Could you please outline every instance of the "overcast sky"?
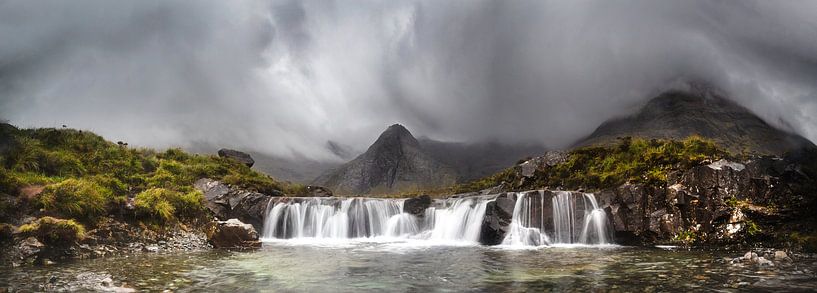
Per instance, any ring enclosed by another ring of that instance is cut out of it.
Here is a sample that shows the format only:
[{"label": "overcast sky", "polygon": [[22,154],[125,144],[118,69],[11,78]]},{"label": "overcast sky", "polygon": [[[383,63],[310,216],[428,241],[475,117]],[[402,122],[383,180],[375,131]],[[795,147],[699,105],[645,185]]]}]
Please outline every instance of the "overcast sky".
[{"label": "overcast sky", "polygon": [[477,0],[379,1],[126,1],[0,0],[0,117],[22,127],[50,127],[62,125],[96,131],[111,140],[152,147],[189,146],[204,142],[282,155],[298,153],[318,158],[331,158],[325,147],[327,139],[363,149],[391,123],[403,123],[416,135],[456,141],[502,140],[510,142],[533,141],[556,147],[572,143],[609,118],[630,113],[656,93],[696,80],[711,83],[768,121],[817,141],[817,1],[481,1]]}]

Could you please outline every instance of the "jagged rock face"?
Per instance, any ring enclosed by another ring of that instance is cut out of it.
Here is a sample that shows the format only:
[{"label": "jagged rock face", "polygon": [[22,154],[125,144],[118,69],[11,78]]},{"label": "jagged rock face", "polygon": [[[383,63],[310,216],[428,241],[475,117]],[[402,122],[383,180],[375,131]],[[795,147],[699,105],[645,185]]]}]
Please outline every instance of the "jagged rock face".
[{"label": "jagged rock face", "polygon": [[806,147],[814,148],[814,144],[802,137],[773,127],[745,108],[710,90],[699,90],[686,92],[676,91],[665,93],[651,100],[638,112],[631,116],[605,122],[594,131],[589,137],[577,144],[581,146],[594,144],[614,142],[619,137],[669,138],[680,139],[696,134],[713,140],[733,153],[754,152],[761,154],[781,154]]},{"label": "jagged rock face", "polygon": [[456,177],[453,170],[425,153],[411,133],[401,125],[395,124],[388,128],[367,151],[350,162],[317,178],[315,184],[330,188],[337,194],[359,194],[389,192],[446,186],[454,183]]},{"label": "jagged rock face", "polygon": [[220,182],[209,179],[200,179],[193,185],[203,192],[207,202],[205,206],[220,220],[227,220],[232,218],[236,218],[242,222],[250,224],[254,227],[259,230],[263,228],[264,220],[266,213],[268,204],[273,197],[279,197],[284,195],[282,193],[270,194],[266,194],[230,188],[226,185]]},{"label": "jagged rock face", "polygon": [[765,157],[751,160],[743,164],[729,163],[733,167],[714,164],[694,167],[671,175],[665,186],[648,186],[640,184],[629,184],[596,193],[600,206],[606,210],[619,242],[624,244],[666,242],[685,232],[694,234],[699,244],[733,243],[742,239],[751,224],[763,224],[774,230],[785,230],[787,225],[801,219],[813,208],[815,203],[814,194],[809,194],[815,180],[800,172],[798,163],[777,158]]}]

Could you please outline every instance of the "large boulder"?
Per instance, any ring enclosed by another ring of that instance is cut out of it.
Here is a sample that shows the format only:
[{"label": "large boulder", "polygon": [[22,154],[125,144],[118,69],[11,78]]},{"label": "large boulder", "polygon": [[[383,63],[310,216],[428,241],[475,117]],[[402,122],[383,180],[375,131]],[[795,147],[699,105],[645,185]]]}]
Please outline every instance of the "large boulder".
[{"label": "large boulder", "polygon": [[224,157],[232,159],[251,167],[253,166],[255,162],[253,158],[248,154],[240,151],[229,149],[222,149],[218,150],[219,157]]},{"label": "large boulder", "polygon": [[501,244],[508,230],[508,228],[512,220],[513,213],[516,202],[516,193],[506,193],[498,196],[495,200],[490,202],[487,204],[480,235],[480,243],[487,245],[496,245]]},{"label": "large boulder", "polygon": [[226,221],[217,221],[215,227],[208,235],[208,240],[213,247],[218,248],[256,248],[261,246],[258,234],[252,225],[243,223],[237,219],[230,219]]},{"label": "large boulder", "polygon": [[405,200],[403,206],[403,212],[405,212],[419,217],[423,217],[427,208],[431,206],[432,200],[429,195],[423,195],[411,198]]},{"label": "large boulder", "polygon": [[235,218],[245,223],[252,224],[258,231],[263,228],[264,221],[269,203],[272,198],[284,195],[279,192],[272,194],[266,194],[255,192],[231,188],[223,183],[209,179],[200,179],[193,185],[198,189],[203,192],[206,200],[206,207],[211,211],[214,216],[220,220],[224,220]]}]

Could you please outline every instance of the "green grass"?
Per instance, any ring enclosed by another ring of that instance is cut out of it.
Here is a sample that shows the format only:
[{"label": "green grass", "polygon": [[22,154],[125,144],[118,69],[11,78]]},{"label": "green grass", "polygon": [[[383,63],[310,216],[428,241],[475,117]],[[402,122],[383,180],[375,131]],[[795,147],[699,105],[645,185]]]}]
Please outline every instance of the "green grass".
[{"label": "green grass", "polygon": [[193,218],[204,215],[204,198],[202,193],[197,190],[185,193],[177,191],[161,188],[154,188],[143,191],[135,196],[135,205],[139,213],[165,222],[180,218]]},{"label": "green grass", "polygon": [[17,129],[6,124],[0,124],[0,142],[8,142],[0,155],[0,193],[19,196],[21,188],[29,186],[45,186],[44,191],[32,202],[46,214],[78,220],[92,225],[95,218],[109,213],[129,197],[141,197],[142,213],[146,220],[158,220],[162,222],[186,218],[204,211],[200,193],[194,191],[193,184],[197,179],[208,178],[222,181],[236,187],[265,193],[282,192],[289,194],[303,193],[304,186],[279,182],[236,161],[212,155],[199,155],[187,153],[179,149],[171,149],[161,152],[143,148],[132,148],[107,141],[101,137],[88,131],[46,128],[36,129]]}]

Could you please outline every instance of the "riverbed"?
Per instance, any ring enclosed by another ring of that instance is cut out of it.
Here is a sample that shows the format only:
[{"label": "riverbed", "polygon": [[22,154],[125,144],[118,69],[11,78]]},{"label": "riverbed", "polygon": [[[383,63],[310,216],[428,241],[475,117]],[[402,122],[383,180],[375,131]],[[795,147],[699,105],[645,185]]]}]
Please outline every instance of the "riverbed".
[{"label": "riverbed", "polygon": [[84,289],[76,277],[91,274],[109,276],[113,285],[144,291],[215,292],[450,292],[514,292],[552,290],[582,292],[592,290],[631,292],[672,291],[731,291],[740,290],[763,291],[817,291],[817,258],[805,255],[794,256],[794,262],[775,262],[775,266],[761,266],[745,263],[732,263],[731,259],[741,256],[743,252],[691,250],[668,247],[630,247],[611,245],[568,245],[531,248],[502,246],[492,247],[463,243],[442,245],[425,241],[366,239],[327,242],[301,239],[268,241],[257,251],[235,252],[217,250],[174,254],[152,253],[76,261],[39,267],[0,268],[0,288],[28,291],[38,291],[46,289]]}]

